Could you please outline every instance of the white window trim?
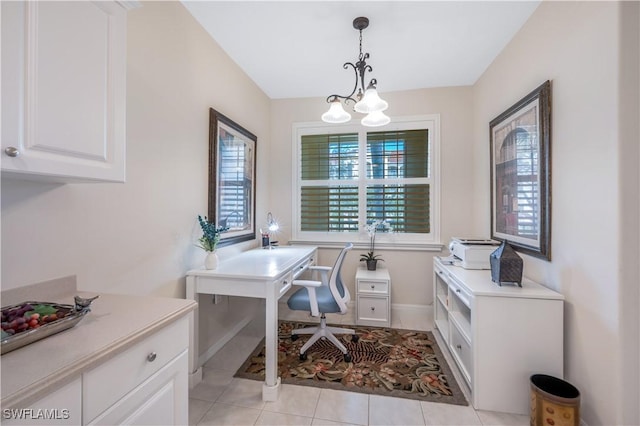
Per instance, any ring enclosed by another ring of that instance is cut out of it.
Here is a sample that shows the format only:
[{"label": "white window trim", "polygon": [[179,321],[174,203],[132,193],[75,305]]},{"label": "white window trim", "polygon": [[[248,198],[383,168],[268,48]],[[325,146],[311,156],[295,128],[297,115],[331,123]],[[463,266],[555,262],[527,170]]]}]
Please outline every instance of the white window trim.
[{"label": "white window trim", "polygon": [[[423,250],[439,250],[442,246],[440,239],[440,175],[440,114],[435,114],[392,118],[391,123],[379,129],[381,131],[428,129],[430,148],[430,168],[432,175],[432,183],[430,205],[431,232],[425,235],[415,234],[393,233],[389,234],[378,233],[376,237],[376,249]],[[338,233],[334,232],[301,232],[299,216],[300,200],[299,184],[301,156],[299,141],[302,135],[342,133],[358,133],[360,142],[367,139],[361,137],[368,132],[379,131],[375,128],[368,128],[350,123],[334,125],[329,125],[322,122],[304,122],[292,124],[292,162],[293,166],[292,181],[292,235],[290,243],[295,244],[311,244],[329,247],[338,246],[338,243],[352,242],[356,248],[368,248],[369,238],[361,223],[359,233],[351,232]],[[361,174],[366,170],[362,165],[365,160],[361,154]],[[360,179],[360,184],[365,185],[365,179]],[[361,147],[360,152],[366,152]]]}]

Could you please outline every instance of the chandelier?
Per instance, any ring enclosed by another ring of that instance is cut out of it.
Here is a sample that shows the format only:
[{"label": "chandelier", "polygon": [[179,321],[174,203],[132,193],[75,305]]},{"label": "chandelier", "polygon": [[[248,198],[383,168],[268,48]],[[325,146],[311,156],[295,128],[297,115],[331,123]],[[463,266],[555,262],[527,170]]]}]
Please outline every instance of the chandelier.
[{"label": "chandelier", "polygon": [[365,62],[369,57],[369,53],[362,53],[362,30],[367,28],[369,24],[368,18],[364,17],[354,18],[353,27],[360,32],[359,43],[359,54],[358,61],[354,64],[350,62],[344,63],[343,68],[347,70],[350,66],[354,71],[355,75],[355,84],[351,93],[347,96],[335,94],[328,96],[326,101],[330,104],[330,109],[321,116],[324,122],[337,124],[347,122],[351,119],[351,115],[343,108],[341,98],[346,105],[351,101],[355,104],[353,108],[356,112],[367,114],[361,121],[362,125],[370,127],[382,126],[390,123],[390,118],[382,112],[388,108],[388,103],[379,97],[376,89],[377,81],[374,77],[371,79],[365,89],[365,74],[372,71],[372,67]]}]

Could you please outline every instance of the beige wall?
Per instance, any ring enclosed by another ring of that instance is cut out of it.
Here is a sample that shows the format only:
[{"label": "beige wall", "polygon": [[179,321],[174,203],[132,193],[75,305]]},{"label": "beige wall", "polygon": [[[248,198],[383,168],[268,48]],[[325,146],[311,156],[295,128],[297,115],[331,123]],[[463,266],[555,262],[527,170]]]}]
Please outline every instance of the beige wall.
[{"label": "beige wall", "polygon": [[[391,104],[388,113],[391,117],[440,114],[441,138],[441,223],[441,241],[447,244],[452,234],[468,234],[472,229],[470,213],[472,188],[471,113],[472,100],[470,87],[452,87],[380,94]],[[292,149],[294,143],[292,139],[292,124],[298,122],[320,122],[319,116],[328,108],[324,98],[272,100],[272,144],[269,153],[269,179],[272,189],[268,207],[285,227],[278,237],[280,241],[288,242],[292,233],[287,225],[292,223]],[[442,252],[379,250],[392,277],[392,304],[427,305],[432,303],[432,257]],[[355,271],[359,264],[359,254],[363,252],[354,250],[348,257],[344,267],[343,276],[353,294]],[[337,249],[321,249],[319,257],[320,263],[330,265],[337,255]]]},{"label": "beige wall", "polygon": [[[488,122],[546,79],[553,80],[552,174],[553,192],[552,263],[525,256],[525,274],[565,294],[565,377],[581,390],[583,416],[588,424],[639,424],[640,321],[638,317],[638,258],[640,179],[638,175],[638,96],[638,24],[638,3],[576,2],[543,2],[528,22],[474,86],[385,93],[391,117],[438,113],[441,118],[441,240],[446,244],[452,235],[488,236],[489,228]],[[271,210],[285,226],[280,239],[285,242],[290,238],[292,123],[315,121],[326,108],[325,99],[269,100],[221,50],[178,2],[145,3],[128,15],[127,184],[52,184],[2,180],[2,289],[6,289],[68,275],[77,274],[80,288],[101,292],[184,296],[184,272],[201,264],[205,254],[192,244],[199,233],[195,215],[206,213],[208,107],[217,108],[258,136],[257,220]],[[382,252],[393,275],[393,304],[424,305],[432,303],[431,259],[433,252]],[[204,302],[200,307],[202,346],[203,352],[257,304],[236,299],[214,306]],[[336,256],[336,250],[321,250],[320,263],[330,264]],[[221,250],[222,258],[250,247],[251,243]],[[350,259],[344,274],[351,277],[358,264],[356,252]]]},{"label": "beige wall", "polygon": [[[200,233],[196,215],[207,213],[207,190],[209,107],[216,108],[258,136],[257,209],[263,211],[268,195],[266,159],[270,136],[269,99],[228,57],[179,2],[144,2],[142,7],[131,11],[128,16],[127,115],[127,182],[123,184],[76,184],[60,185],[2,180],[2,288],[6,289],[68,275],[77,275],[80,288],[93,291],[133,294],[149,294],[185,297],[185,271],[202,265],[205,253],[193,245]],[[213,307],[210,303],[201,305],[202,333],[209,340],[201,342],[201,348],[206,348],[256,302],[231,303]],[[221,249],[221,257],[249,246]]]},{"label": "beige wall", "polygon": [[[640,419],[638,415],[638,317],[624,300],[627,295],[637,304],[637,268],[623,262],[631,255],[638,261],[638,203],[637,168],[638,148],[636,119],[621,121],[621,109],[631,106],[638,118],[637,94],[638,88],[637,60],[638,56],[637,14],[635,20],[635,36],[620,44],[622,6],[613,2],[543,2],[525,25],[474,86],[474,149],[476,193],[476,229],[484,229],[489,220],[489,151],[488,122],[547,79],[552,81],[552,260],[548,262],[525,256],[525,274],[561,292],[565,297],[565,377],[582,392],[582,416],[588,424],[636,424]],[[630,53],[637,72],[631,76],[621,73],[623,61]],[[631,89],[633,95],[621,100],[621,94]],[[632,177],[630,184],[620,185],[625,176]],[[628,360],[635,353],[635,362],[623,363],[626,354]],[[631,205],[631,216],[624,208]],[[624,158],[631,153],[631,161]],[[631,230],[631,238],[624,236]],[[535,311],[530,317],[535,322]]]}]

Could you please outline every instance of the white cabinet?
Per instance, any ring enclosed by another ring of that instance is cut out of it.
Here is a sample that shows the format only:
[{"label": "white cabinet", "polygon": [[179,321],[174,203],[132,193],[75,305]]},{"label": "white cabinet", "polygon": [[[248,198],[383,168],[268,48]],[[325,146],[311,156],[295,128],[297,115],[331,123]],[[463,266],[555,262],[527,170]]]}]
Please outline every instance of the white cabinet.
[{"label": "white cabinet", "polygon": [[126,10],[121,3],[113,1],[87,2],[70,1],[64,2],[32,1],[26,2],[2,2],[2,138],[1,167],[4,176],[64,182],[93,181],[108,181],[125,182],[126,31]]},{"label": "white cabinet", "polygon": [[524,277],[522,287],[512,286],[499,286],[491,281],[491,272],[486,270],[469,270],[456,266],[444,264],[434,257],[434,323],[471,391],[471,403],[476,409],[529,414],[530,376],[534,374],[545,374],[563,378],[563,296]]},{"label": "white cabinet", "polygon": [[107,362],[83,374],[82,405],[83,424],[109,425],[118,424],[188,424],[188,359],[189,329],[188,318],[184,317],[128,349]]},{"label": "white cabinet", "polygon": [[2,424],[11,425],[112,425],[121,424],[136,425],[141,424],[183,425],[188,424],[188,364],[189,326],[188,317],[182,317],[170,325],[156,332],[105,362],[79,376],[72,382],[58,389],[25,408],[2,408]]},{"label": "white cabinet", "polygon": [[9,408],[3,407],[2,414],[2,424],[7,426],[12,425],[44,425],[48,426],[65,425],[77,425],[81,423],[81,400],[82,396],[81,379],[82,378],[78,377],[70,383],[63,386],[53,392],[25,408]]},{"label": "white cabinet", "polygon": [[356,325],[378,326],[391,327],[390,307],[391,303],[391,280],[387,268],[379,268],[374,271],[370,271],[363,267],[359,267],[356,274]]}]

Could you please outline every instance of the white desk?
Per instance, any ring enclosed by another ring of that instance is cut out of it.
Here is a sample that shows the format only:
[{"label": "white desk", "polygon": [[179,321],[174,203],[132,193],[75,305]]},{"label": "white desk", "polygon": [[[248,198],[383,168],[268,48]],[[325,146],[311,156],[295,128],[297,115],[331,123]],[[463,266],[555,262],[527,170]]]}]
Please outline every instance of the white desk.
[{"label": "white desk", "polygon": [[[290,289],[292,281],[311,265],[315,264],[317,257],[317,247],[301,247],[287,246],[270,249],[259,249],[249,250],[227,260],[220,262],[215,270],[200,269],[188,271],[186,282],[186,297],[197,302],[200,294],[212,294],[260,298],[266,300],[266,319],[265,342],[266,355],[265,366],[265,382],[263,386],[263,401],[277,401],[280,382],[277,366],[278,310],[278,299]],[[190,344],[190,373],[196,377],[201,377],[201,368],[198,364],[198,313],[192,317]]]}]

